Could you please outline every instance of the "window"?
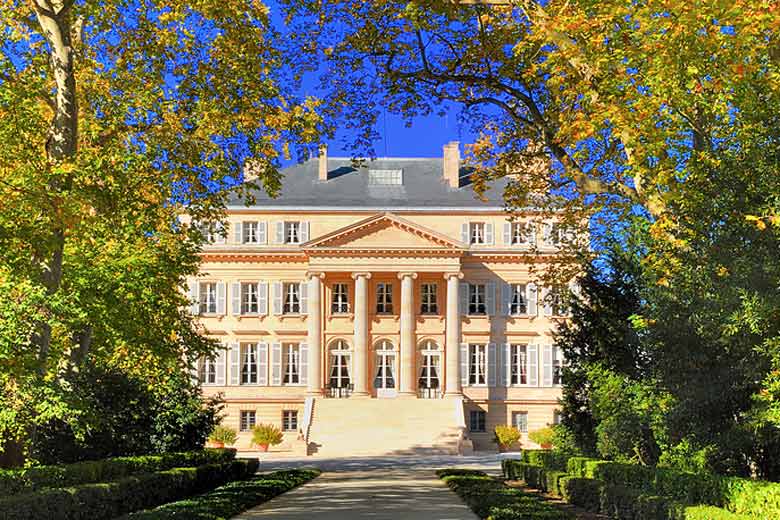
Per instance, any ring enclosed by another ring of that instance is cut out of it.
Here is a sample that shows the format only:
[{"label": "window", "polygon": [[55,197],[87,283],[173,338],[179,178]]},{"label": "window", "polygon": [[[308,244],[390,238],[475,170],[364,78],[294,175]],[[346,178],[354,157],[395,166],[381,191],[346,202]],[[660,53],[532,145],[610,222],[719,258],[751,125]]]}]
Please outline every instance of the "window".
[{"label": "window", "polygon": [[483,344],[470,344],[468,347],[468,379],[469,385],[486,385],[486,368],[487,346]]},{"label": "window", "polygon": [[473,222],[469,224],[469,243],[473,245],[481,245],[486,244],[486,237],[485,233],[486,229],[485,223],[479,222]]},{"label": "window", "polygon": [[549,316],[564,316],[568,315],[569,311],[568,305],[566,301],[567,289],[564,285],[554,285],[548,289],[545,298],[545,314]]},{"label": "window", "polygon": [[562,223],[556,222],[548,222],[544,224],[543,233],[544,244],[548,246],[558,247],[567,243],[576,242],[576,230],[571,227],[564,226]]},{"label": "window", "polygon": [[282,427],[283,431],[298,431],[298,414],[297,410],[283,410],[282,413]]},{"label": "window", "polygon": [[515,428],[522,433],[528,433],[528,412],[512,412],[512,423]]},{"label": "window", "polygon": [[368,185],[403,185],[403,170],[397,169],[369,169],[368,174]]},{"label": "window", "polygon": [[557,346],[553,346],[552,351],[552,371],[553,379],[552,381],[553,385],[561,385],[562,383],[563,369],[564,363],[561,349]]},{"label": "window", "polygon": [[198,379],[201,384],[216,384],[217,374],[217,365],[216,360],[212,360],[207,358],[203,358],[199,361],[198,372]]},{"label": "window", "polygon": [[510,315],[524,315],[528,313],[528,308],[526,296],[526,285],[522,284],[512,284],[510,287]]},{"label": "window", "polygon": [[252,430],[256,424],[256,411],[241,410],[240,413],[240,431],[247,432]]},{"label": "window", "polygon": [[200,314],[213,314],[217,313],[217,284],[212,282],[208,283],[200,283]]},{"label": "window", "polygon": [[513,222],[511,225],[511,236],[510,234],[511,245],[528,245],[534,242],[533,237],[535,228],[532,223]]},{"label": "window", "polygon": [[297,244],[301,243],[301,222],[284,222],[284,244]]},{"label": "window", "polygon": [[346,283],[337,283],[333,284],[332,297],[332,305],[331,312],[335,314],[344,313],[349,313],[348,286]]},{"label": "window", "polygon": [[510,347],[510,385],[524,385],[528,384],[529,364],[528,346],[524,344],[512,344]]},{"label": "window", "polygon": [[301,383],[300,350],[300,345],[296,343],[284,343],[282,347],[283,373],[283,384],[295,385]]},{"label": "window", "polygon": [[481,410],[471,410],[470,413],[469,428],[471,432],[486,432],[486,415],[485,411]]},{"label": "window", "polygon": [[300,283],[285,283],[282,285],[283,289],[283,314],[299,314],[301,311],[300,288]]},{"label": "window", "polygon": [[240,349],[240,384],[258,384],[259,380],[259,361],[258,344],[241,344]]},{"label": "window", "polygon": [[438,314],[438,308],[437,293],[438,285],[434,283],[423,283],[421,286],[421,314]]},{"label": "window", "polygon": [[390,390],[395,388],[395,355],[394,346],[390,341],[382,340],[375,346],[376,354],[376,374],[374,380],[374,388],[378,390]]},{"label": "window", "polygon": [[439,377],[440,369],[440,355],[437,350],[437,346],[435,342],[429,340],[423,343],[421,368],[418,386],[424,389],[438,389],[440,385]]},{"label": "window", "polygon": [[241,283],[241,314],[257,314],[259,310],[258,285],[254,283]]},{"label": "window", "polygon": [[392,283],[377,283],[377,303],[376,312],[379,314],[392,314],[393,310],[392,295]]},{"label": "window", "polygon": [[349,368],[350,362],[350,354],[346,342],[342,340],[336,340],[331,347],[331,368],[329,380],[329,384],[330,388],[347,388],[351,385]]},{"label": "window", "polygon": [[486,294],[486,284],[468,284],[468,314],[473,315],[483,315],[487,313]]},{"label": "window", "polygon": [[206,243],[211,244],[224,244],[225,240],[224,233],[224,225],[221,223],[217,223],[213,225],[200,225],[199,227]]},{"label": "window", "polygon": [[259,222],[242,222],[242,243],[247,244],[255,244],[259,243]]}]

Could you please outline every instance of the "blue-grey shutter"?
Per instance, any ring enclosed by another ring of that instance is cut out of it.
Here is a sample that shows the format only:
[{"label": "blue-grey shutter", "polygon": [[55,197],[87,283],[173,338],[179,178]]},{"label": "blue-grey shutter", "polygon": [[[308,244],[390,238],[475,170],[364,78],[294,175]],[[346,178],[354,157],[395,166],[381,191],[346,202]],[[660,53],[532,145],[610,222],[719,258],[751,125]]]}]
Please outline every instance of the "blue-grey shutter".
[{"label": "blue-grey shutter", "polygon": [[504,386],[511,387],[511,372],[512,368],[511,343],[506,343],[503,347],[503,351],[504,353],[503,358],[504,364],[503,368],[504,378]]},{"label": "blue-grey shutter", "polygon": [[267,244],[267,223],[264,221],[259,221],[257,227],[257,240],[258,244]]},{"label": "blue-grey shutter", "polygon": [[243,244],[243,235],[242,222],[235,222],[234,224],[233,222],[234,232],[234,243],[237,244]]},{"label": "blue-grey shutter", "polygon": [[466,282],[460,282],[459,287],[459,299],[460,315],[468,315],[469,313],[468,296],[469,298],[469,284]]},{"label": "blue-grey shutter", "polygon": [[224,282],[217,282],[217,315],[226,315],[226,287]]},{"label": "blue-grey shutter", "polygon": [[495,282],[491,281],[485,284],[486,296],[486,304],[487,314],[490,316],[494,316],[496,313],[496,286]]},{"label": "blue-grey shutter", "polygon": [[300,355],[299,359],[300,381],[302,385],[308,385],[308,347],[306,343],[300,343],[299,347],[299,351]]},{"label": "blue-grey shutter", "polygon": [[303,243],[307,242],[309,240],[309,236],[310,224],[308,221],[304,221],[300,223],[300,242]]},{"label": "blue-grey shutter", "polygon": [[265,343],[258,343],[257,346],[258,374],[258,384],[264,386],[268,385],[268,345]]},{"label": "blue-grey shutter", "polygon": [[230,385],[240,385],[240,343],[231,343],[229,347],[230,364],[229,367],[229,377]]},{"label": "blue-grey shutter", "polygon": [[533,222],[529,222],[527,225],[528,241],[531,246],[537,246],[537,225]]},{"label": "blue-grey shutter", "polygon": [[542,386],[547,387],[551,387],[553,383],[552,364],[552,345],[542,345]]},{"label": "blue-grey shutter", "polygon": [[503,241],[506,246],[512,245],[512,222],[503,222]]},{"label": "blue-grey shutter", "polygon": [[469,365],[468,352],[468,343],[460,343],[460,377],[462,386],[468,386],[468,369]]},{"label": "blue-grey shutter", "polygon": [[257,284],[258,298],[258,312],[259,316],[264,316],[268,314],[268,282],[260,282]]},{"label": "blue-grey shutter", "polygon": [[271,386],[281,386],[282,382],[282,347],[281,343],[276,342],[272,344],[271,357]]},{"label": "blue-grey shutter", "polygon": [[299,283],[299,293],[301,314],[308,314],[308,283],[304,281]]},{"label": "blue-grey shutter", "polygon": [[552,305],[550,299],[550,287],[543,287],[542,292],[543,311],[545,316],[552,316],[553,312]]},{"label": "blue-grey shutter", "polygon": [[493,223],[485,223],[484,227],[485,233],[485,245],[494,245],[494,230]]},{"label": "blue-grey shutter", "polygon": [[241,316],[241,283],[231,283],[231,307],[232,315],[237,316]]},{"label": "blue-grey shutter", "polygon": [[527,360],[528,382],[528,386],[538,386],[538,350],[537,345],[533,344],[529,344],[527,347]]},{"label": "blue-grey shutter", "polygon": [[538,290],[536,284],[532,283],[528,283],[526,287],[527,311],[529,316],[537,316],[538,312],[537,301],[537,294]]},{"label": "blue-grey shutter", "polygon": [[281,315],[283,312],[283,286],[282,282],[273,282],[272,286],[273,300],[273,314],[277,315]]},{"label": "blue-grey shutter", "polygon": [[512,297],[513,299],[512,291],[513,287],[511,283],[505,282],[501,282],[501,313],[508,316],[512,314],[511,309]]},{"label": "blue-grey shutter", "polygon": [[215,361],[216,380],[215,382],[217,386],[224,386],[226,379],[226,357],[227,353],[225,347],[221,346],[217,354],[217,357]]},{"label": "blue-grey shutter", "polygon": [[498,370],[499,364],[497,358],[499,354],[495,343],[489,343],[487,346],[487,382],[488,386],[493,387],[497,386],[498,376]]},{"label": "blue-grey shutter", "polygon": [[191,280],[188,282],[189,290],[189,301],[190,303],[189,308],[190,314],[195,316],[199,314],[200,308],[200,298],[199,294],[200,284],[197,280]]},{"label": "blue-grey shutter", "polygon": [[279,244],[283,244],[285,242],[284,238],[284,222],[276,222],[276,224],[275,243]]},{"label": "blue-grey shutter", "polygon": [[215,237],[214,244],[225,244],[225,237],[223,234],[225,230],[225,226],[221,222],[216,224],[215,229]]},{"label": "blue-grey shutter", "polygon": [[470,243],[469,223],[463,223],[461,227],[461,239],[464,244],[469,245]]}]

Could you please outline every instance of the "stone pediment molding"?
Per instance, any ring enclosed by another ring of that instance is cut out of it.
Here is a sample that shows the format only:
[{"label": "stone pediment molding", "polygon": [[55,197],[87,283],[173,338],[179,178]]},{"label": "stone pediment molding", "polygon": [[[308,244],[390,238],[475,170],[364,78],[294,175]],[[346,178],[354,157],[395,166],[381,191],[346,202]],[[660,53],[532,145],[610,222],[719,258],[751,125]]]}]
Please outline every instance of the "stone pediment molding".
[{"label": "stone pediment molding", "polygon": [[309,254],[340,252],[347,254],[361,252],[382,252],[388,254],[404,252],[429,253],[437,254],[446,253],[460,255],[466,248],[462,243],[437,232],[406,220],[391,213],[382,213],[355,223],[303,244],[301,248]]}]

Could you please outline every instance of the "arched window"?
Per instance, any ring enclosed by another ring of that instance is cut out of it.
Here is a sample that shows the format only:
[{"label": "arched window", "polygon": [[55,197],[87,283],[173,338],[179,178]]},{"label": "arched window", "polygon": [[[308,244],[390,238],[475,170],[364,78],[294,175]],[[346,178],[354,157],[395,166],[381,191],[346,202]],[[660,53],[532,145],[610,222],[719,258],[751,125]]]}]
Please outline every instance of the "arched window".
[{"label": "arched window", "polygon": [[330,343],[329,347],[330,353],[330,368],[329,385],[331,389],[345,389],[351,386],[351,372],[350,368],[351,362],[351,354],[349,346],[345,340],[341,339],[336,339]]},{"label": "arched window", "polygon": [[396,386],[395,367],[396,354],[394,344],[388,340],[380,340],[373,345],[376,352],[376,374],[374,380],[374,387],[378,393],[390,393],[394,392]]},{"label": "arched window", "polygon": [[420,368],[418,384],[421,396],[427,398],[439,397],[441,370],[441,353],[438,345],[433,339],[425,339],[419,343],[420,353]]}]

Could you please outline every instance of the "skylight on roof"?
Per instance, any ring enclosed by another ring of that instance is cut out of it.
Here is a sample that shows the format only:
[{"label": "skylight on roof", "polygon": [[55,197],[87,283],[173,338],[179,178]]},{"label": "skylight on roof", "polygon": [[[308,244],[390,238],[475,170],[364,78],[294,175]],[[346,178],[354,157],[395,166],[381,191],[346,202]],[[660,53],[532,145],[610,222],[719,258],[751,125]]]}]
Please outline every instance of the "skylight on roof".
[{"label": "skylight on roof", "polygon": [[403,185],[403,169],[368,169],[368,185]]}]

